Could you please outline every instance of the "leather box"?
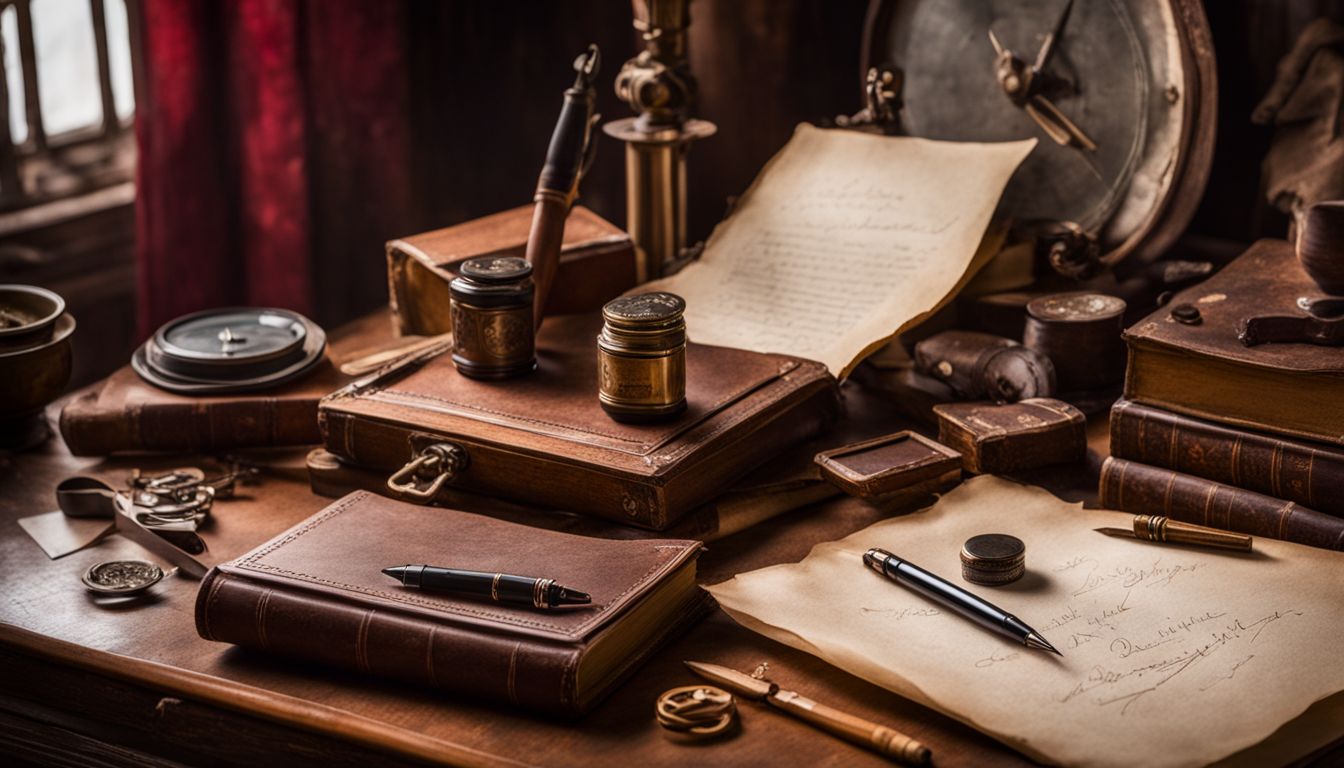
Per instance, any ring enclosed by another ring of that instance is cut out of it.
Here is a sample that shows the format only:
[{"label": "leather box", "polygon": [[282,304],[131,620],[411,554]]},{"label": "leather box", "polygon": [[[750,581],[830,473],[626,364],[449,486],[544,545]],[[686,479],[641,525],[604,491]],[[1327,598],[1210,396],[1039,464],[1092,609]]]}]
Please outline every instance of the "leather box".
[{"label": "leather box", "polygon": [[1086,455],[1086,420],[1081,411],[1065,402],[1049,398],[1030,398],[1014,403],[998,405],[978,402],[941,404],[933,407],[939,421],[939,442],[961,453],[963,468],[970,473],[1005,473],[1083,460]]},{"label": "leather box", "polygon": [[688,343],[686,356],[688,409],[671,421],[652,424],[624,424],[613,421],[599,406],[595,341],[602,319],[596,314],[549,317],[537,336],[538,371],[502,382],[473,380],[459,375],[444,353],[408,372],[365,380],[325,398],[318,408],[325,449],[351,463],[388,472],[403,497],[430,503],[445,486],[550,508],[584,513],[655,530],[665,530],[686,513],[717,496],[741,476],[790,445],[815,436],[833,422],[839,410],[836,383],[822,364],[792,357]]},{"label": "leather box", "polygon": [[[391,241],[386,246],[390,301],[399,335],[437,335],[451,331],[448,283],[455,277],[459,264],[471,258],[490,255],[524,256],[534,207],[523,206],[453,226]],[[558,272],[546,308],[547,316],[599,310],[607,302],[635,285],[636,276],[633,245],[627,233],[584,207],[575,206],[567,219]]]}]

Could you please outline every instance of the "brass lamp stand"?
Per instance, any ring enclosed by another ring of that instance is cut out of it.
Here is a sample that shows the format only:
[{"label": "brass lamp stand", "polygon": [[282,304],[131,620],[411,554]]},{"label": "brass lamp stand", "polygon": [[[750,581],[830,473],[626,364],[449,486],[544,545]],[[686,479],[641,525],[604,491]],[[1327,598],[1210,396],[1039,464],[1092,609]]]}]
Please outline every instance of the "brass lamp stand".
[{"label": "brass lamp stand", "polygon": [[627,227],[637,249],[637,277],[640,283],[662,276],[680,259],[686,240],[686,159],[691,142],[713,135],[718,129],[713,123],[688,117],[695,100],[696,83],[689,70],[686,41],[689,22],[689,0],[632,0],[635,28],[640,31],[647,48],[624,64],[615,81],[616,94],[636,111],[639,115],[605,124],[604,132],[626,143]]}]

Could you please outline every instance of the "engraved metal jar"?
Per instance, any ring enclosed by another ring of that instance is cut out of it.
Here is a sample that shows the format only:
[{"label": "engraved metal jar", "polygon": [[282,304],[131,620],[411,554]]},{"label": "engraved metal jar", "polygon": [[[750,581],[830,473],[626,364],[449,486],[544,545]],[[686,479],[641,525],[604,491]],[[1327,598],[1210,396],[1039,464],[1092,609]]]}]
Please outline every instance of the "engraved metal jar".
[{"label": "engraved metal jar", "polygon": [[486,257],[468,260],[461,265],[458,276],[450,282],[450,307],[453,329],[453,361],[458,371],[468,377],[480,379],[499,379],[527,373],[536,368],[533,310],[534,287],[531,266],[526,260],[516,257]]},{"label": "engraved metal jar", "polygon": [[685,410],[685,352],[686,340],[683,298],[671,293],[654,292],[618,298],[608,303],[603,310],[604,326],[598,338],[599,400],[603,409],[617,421],[648,421],[672,417]]}]

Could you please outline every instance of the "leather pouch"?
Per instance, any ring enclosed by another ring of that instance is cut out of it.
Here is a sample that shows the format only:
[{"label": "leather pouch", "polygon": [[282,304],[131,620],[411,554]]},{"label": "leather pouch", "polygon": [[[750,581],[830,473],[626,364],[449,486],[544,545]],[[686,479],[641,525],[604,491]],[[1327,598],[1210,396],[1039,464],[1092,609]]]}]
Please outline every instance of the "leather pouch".
[{"label": "leather pouch", "polygon": [[741,476],[790,445],[815,436],[832,423],[839,411],[836,383],[822,364],[792,357],[689,343],[687,349],[687,411],[670,421],[653,424],[622,424],[614,421],[599,407],[595,341],[602,319],[595,313],[548,318],[537,338],[538,371],[503,381],[478,381],[459,375],[445,353],[412,370],[357,383],[324,399],[318,410],[325,448],[347,462],[388,472],[390,486],[404,499],[431,504],[445,487],[480,493],[545,507],[585,513],[654,530],[665,530],[686,513],[720,494]]}]

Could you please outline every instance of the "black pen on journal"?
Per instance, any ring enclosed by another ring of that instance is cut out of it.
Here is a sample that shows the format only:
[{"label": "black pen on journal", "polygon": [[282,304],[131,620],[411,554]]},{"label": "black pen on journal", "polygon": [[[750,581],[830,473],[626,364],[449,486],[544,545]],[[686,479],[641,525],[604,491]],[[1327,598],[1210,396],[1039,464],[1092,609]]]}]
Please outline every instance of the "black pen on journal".
[{"label": "black pen on journal", "polygon": [[1019,642],[1028,647],[1062,654],[1038,633],[1016,617],[981,598],[885,550],[874,548],[862,555],[865,565],[889,579],[944,605],[989,629]]},{"label": "black pen on journal", "polygon": [[529,577],[509,574],[455,569],[418,564],[383,568],[382,573],[399,580],[403,586],[450,592],[487,599],[497,603],[546,608],[571,605],[591,604],[591,595],[559,585],[554,579]]}]

